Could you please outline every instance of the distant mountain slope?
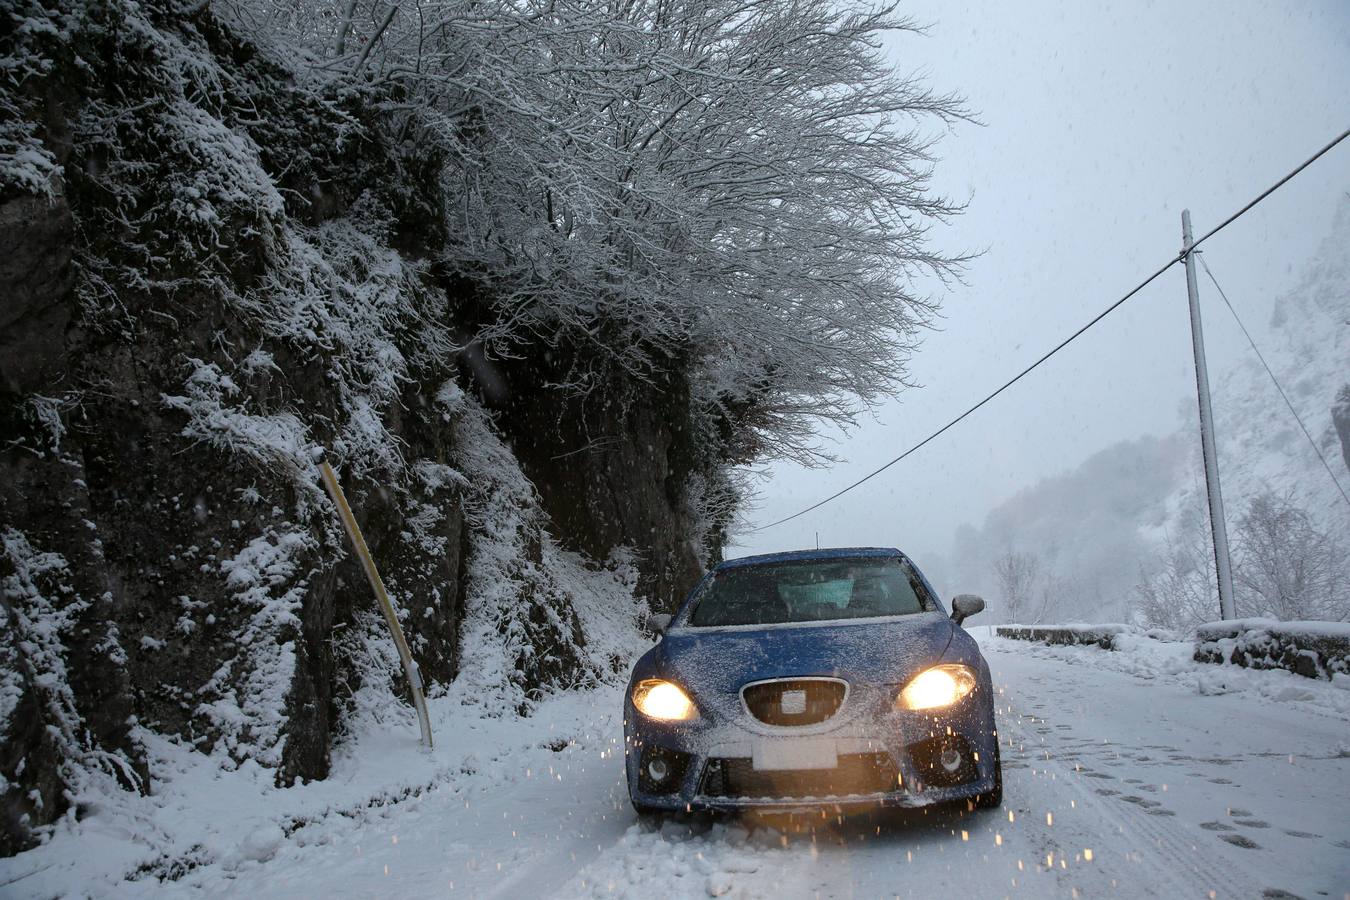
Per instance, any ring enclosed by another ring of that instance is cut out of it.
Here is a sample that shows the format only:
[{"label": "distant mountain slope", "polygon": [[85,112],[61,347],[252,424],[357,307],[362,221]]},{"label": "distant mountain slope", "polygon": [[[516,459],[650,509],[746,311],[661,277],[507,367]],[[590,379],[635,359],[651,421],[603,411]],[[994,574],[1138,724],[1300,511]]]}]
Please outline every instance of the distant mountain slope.
[{"label": "distant mountain slope", "polygon": [[1042,572],[1034,591],[1038,605],[1043,598],[1048,616],[1095,621],[1118,620],[1124,616],[1140,566],[1153,551],[1145,533],[1162,529],[1170,513],[1164,500],[1185,475],[1187,458],[1185,440],[1176,435],[1163,439],[1148,436],[1118,443],[1097,453],[1070,472],[1047,478],[1025,489],[990,512],[981,528],[965,526],[957,531],[945,581],[950,589],[980,590],[989,598],[994,618],[1006,619],[1001,589],[993,569],[997,559],[1008,553],[1035,553]]}]

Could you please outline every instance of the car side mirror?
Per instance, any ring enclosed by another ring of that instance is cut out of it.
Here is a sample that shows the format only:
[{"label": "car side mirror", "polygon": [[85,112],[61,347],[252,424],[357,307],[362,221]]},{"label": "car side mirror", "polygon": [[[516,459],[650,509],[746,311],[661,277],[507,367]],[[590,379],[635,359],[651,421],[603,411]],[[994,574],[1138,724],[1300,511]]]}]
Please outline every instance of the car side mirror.
[{"label": "car side mirror", "polygon": [[961,594],[953,597],[951,619],[959,625],[967,618],[980,612],[985,609],[985,602],[982,597],[972,594]]},{"label": "car side mirror", "polygon": [[648,629],[659,635],[663,634],[668,627],[672,619],[671,614],[659,613],[648,615],[646,621],[646,625]]}]

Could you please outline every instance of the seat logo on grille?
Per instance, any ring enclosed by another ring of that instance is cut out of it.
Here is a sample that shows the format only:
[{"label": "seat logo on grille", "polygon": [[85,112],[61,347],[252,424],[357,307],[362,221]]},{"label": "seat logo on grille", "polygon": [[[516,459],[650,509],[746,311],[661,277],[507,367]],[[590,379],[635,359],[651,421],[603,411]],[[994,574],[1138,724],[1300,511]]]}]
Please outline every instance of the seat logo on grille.
[{"label": "seat logo on grille", "polygon": [[799,715],[805,713],[807,703],[805,690],[785,690],[780,696],[780,710],[783,715]]}]

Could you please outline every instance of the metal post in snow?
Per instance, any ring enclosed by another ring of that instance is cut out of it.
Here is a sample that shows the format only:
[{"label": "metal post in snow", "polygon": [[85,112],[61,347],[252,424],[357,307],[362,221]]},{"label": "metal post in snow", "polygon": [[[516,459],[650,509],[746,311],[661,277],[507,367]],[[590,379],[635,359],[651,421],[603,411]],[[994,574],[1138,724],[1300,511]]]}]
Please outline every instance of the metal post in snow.
[{"label": "metal post in snow", "polygon": [[323,483],[336,507],[344,527],[361,563],[375,596],[377,603],[391,633],[407,679],[420,726],[423,746],[432,749],[432,733],[419,669],[411,654],[395,610],[336,475],[330,464],[320,455],[319,469]]},{"label": "metal post in snow", "polygon": [[1193,243],[1189,209],[1182,211],[1183,247],[1196,377],[1202,447],[1220,603],[1221,619],[1236,619],[1232,587],[1231,562],[1217,460],[1217,453],[1197,286],[1192,247]]}]

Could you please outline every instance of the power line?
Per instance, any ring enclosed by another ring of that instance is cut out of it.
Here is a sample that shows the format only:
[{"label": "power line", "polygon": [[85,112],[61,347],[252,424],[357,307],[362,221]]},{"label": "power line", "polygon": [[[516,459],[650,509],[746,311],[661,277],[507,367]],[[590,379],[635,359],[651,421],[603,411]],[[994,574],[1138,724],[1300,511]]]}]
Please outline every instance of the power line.
[{"label": "power line", "polygon": [[1200,262],[1235,320],[1291,413],[1333,482],[1348,506],[1350,506],[1350,497],[1342,485],[1313,437],[1243,322],[1205,261],[1204,257],[1200,255]]},{"label": "power line", "polygon": [[[1171,267],[1183,259],[1187,251],[1183,250],[1072,334],[992,392],[919,442],[888,462],[837,492],[797,512],[768,524],[751,529],[750,533],[756,533],[787,522],[813,511],[847,493],[903,460],[953,427],[1001,394],[1142,290]],[[1218,233],[1257,205],[1350,135],[1350,129],[1347,129],[1248,203],[1194,242],[1190,248],[1192,252],[1211,237]]]}]

